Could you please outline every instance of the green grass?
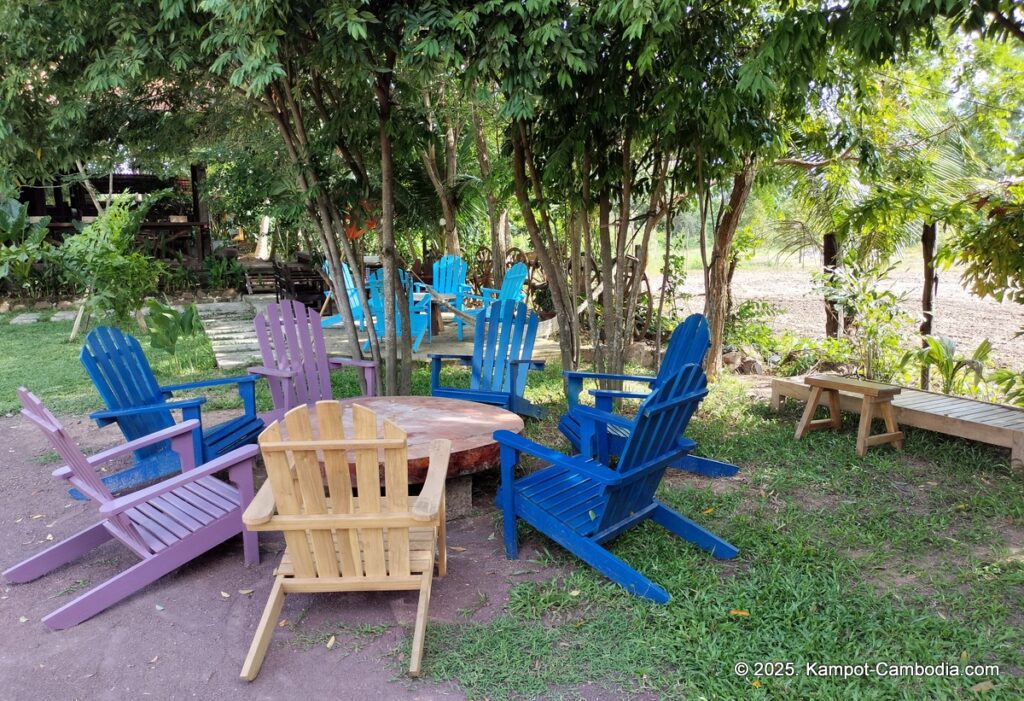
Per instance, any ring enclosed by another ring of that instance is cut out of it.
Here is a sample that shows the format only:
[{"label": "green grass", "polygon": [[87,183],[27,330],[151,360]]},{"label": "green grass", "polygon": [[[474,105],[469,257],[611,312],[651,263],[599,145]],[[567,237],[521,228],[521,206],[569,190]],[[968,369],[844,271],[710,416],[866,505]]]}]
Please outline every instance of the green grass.
[{"label": "green grass", "polygon": [[[703,454],[741,465],[741,477],[714,483],[671,472],[663,483],[660,498],[741,548],[737,559],[722,563],[648,523],[611,542],[613,551],[672,593],[672,603],[659,607],[629,596],[531,529],[521,525],[521,538],[540,547],[540,555],[509,577],[510,601],[493,621],[476,620],[477,605],[467,607],[454,622],[429,624],[423,672],[428,679],[453,683],[472,699],[579,697],[581,684],[596,684],[624,697],[641,690],[660,698],[885,699],[972,698],[971,686],[990,679],[996,685],[984,698],[1009,699],[1024,695],[1024,566],[1020,551],[1024,522],[1024,482],[1009,470],[1006,452],[909,428],[902,454],[880,446],[860,460],[854,454],[855,418],[848,415],[842,432],[820,431],[796,443],[791,436],[800,408],[790,405],[778,416],[748,394],[747,384],[728,377],[716,383],[689,431]],[[94,409],[99,402],[77,359],[78,344],[65,343],[69,324],[47,324],[0,329],[0,409],[10,411],[17,405],[13,389],[24,383],[63,413]],[[806,663],[850,663],[999,664],[1000,676],[814,678],[804,673]],[[548,420],[527,422],[527,436],[564,450],[556,419],[565,409],[558,367],[551,364],[544,373],[531,373],[528,397],[550,409]],[[216,376],[207,340],[190,341],[176,359],[147,349],[161,381]],[[295,648],[320,647],[333,636],[344,655],[383,632],[335,627],[306,631],[300,615],[293,624]],[[769,661],[794,662],[794,676],[737,676],[734,665]],[[546,582],[524,582],[518,574],[534,572],[537,564],[561,566],[562,574]],[[356,394],[353,373],[335,373],[336,397]],[[414,393],[429,393],[428,368],[420,365],[414,374]],[[452,367],[444,370],[445,382],[467,386],[467,371]],[[408,641],[392,655],[396,669],[403,668]],[[228,390],[210,402],[223,407],[235,401]],[[269,399],[261,388],[259,404],[269,408]]]}]

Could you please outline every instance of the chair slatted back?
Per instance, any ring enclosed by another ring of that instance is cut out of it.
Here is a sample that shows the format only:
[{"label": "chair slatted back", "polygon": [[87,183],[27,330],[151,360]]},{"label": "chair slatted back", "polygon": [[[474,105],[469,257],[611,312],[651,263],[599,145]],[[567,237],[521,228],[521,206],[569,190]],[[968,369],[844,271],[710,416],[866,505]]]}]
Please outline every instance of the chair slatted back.
[{"label": "chair slatted back", "polygon": [[457,294],[462,291],[465,284],[468,271],[468,265],[460,256],[446,255],[434,263],[432,267],[433,271],[432,287],[440,294]]},{"label": "chair slatted back", "polygon": [[509,360],[531,359],[539,320],[536,313],[528,310],[525,304],[511,300],[490,302],[488,313],[479,315],[474,334],[474,349],[472,367],[471,388],[514,393],[521,397],[525,391],[526,373],[520,372],[513,387],[513,372]]},{"label": "chair slatted back", "polygon": [[[59,421],[45,406],[37,396],[23,387],[18,389],[18,394],[22,407],[21,413],[42,431],[53,448],[71,471],[70,481],[78,490],[101,506],[113,500],[111,493],[103,483],[101,477]],[[144,551],[150,550],[126,515],[116,514],[107,520],[119,535],[138,545]]]},{"label": "chair slatted back", "polygon": [[[96,328],[88,334],[80,354],[80,359],[106,406],[111,410],[158,404],[166,401],[137,339],[112,327],[101,326]],[[174,420],[170,411],[121,417],[116,421],[126,439],[133,440],[174,425]],[[153,454],[167,450],[168,444],[159,444],[139,451],[140,456]]]},{"label": "chair slatted back", "polygon": [[330,374],[320,314],[293,299],[269,304],[265,310],[256,316],[254,323],[264,365],[271,368],[295,370],[297,374],[294,378],[268,382],[275,407],[286,407],[286,396],[290,396],[292,405],[311,403],[332,397]]},{"label": "chair slatted back", "polygon": [[657,377],[651,389],[658,387],[664,379],[674,374],[685,365],[689,364],[702,365],[706,354],[710,346],[710,332],[707,320],[702,314],[691,314],[672,331]]},{"label": "chair slatted back", "polygon": [[678,445],[691,419],[707,392],[706,376],[698,365],[688,364],[667,378],[644,401],[638,410],[633,429],[627,440],[615,469],[624,475],[644,470],[645,475],[618,488],[609,491],[608,500],[599,516],[596,530],[600,531],[617,523],[639,509],[649,505],[666,470],[678,454]]},{"label": "chair slatted back", "polygon": [[[355,280],[347,263],[342,260],[341,264],[343,284],[345,285],[345,292],[348,299],[350,308],[352,312],[354,321],[359,321],[364,318],[363,310]],[[323,264],[323,270],[326,275],[330,275],[329,262],[325,260]]]},{"label": "chair slatted back", "polygon": [[529,270],[526,264],[522,262],[517,262],[506,271],[502,283],[498,299],[503,300],[523,301],[525,298],[523,287],[529,274]]},{"label": "chair slatted back", "polygon": [[[343,426],[341,404],[335,401],[321,401],[315,405],[315,425],[308,406],[300,406],[288,412],[283,421],[273,422],[261,435],[259,441],[274,495],[278,516],[357,515],[370,519],[374,516],[382,517],[374,527],[342,527],[338,520],[320,519],[315,526],[305,530],[285,530],[285,537],[296,578],[377,578],[410,576],[409,531],[408,526],[379,526],[389,514],[409,514],[407,444],[406,433],[389,421],[384,421],[383,438],[379,437],[377,417],[370,409],[357,405],[352,406],[352,437],[346,438]],[[385,495],[380,496],[381,474],[379,452],[383,452]],[[356,480],[352,483],[350,465],[354,461]],[[353,497],[353,487],[358,490],[358,497]]]}]

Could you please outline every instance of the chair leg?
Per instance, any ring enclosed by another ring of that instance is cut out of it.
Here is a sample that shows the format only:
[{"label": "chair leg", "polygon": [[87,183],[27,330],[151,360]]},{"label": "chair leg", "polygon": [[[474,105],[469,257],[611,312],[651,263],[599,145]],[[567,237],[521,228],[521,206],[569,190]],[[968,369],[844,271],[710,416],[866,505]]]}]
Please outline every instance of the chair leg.
[{"label": "chair leg", "polygon": [[285,596],[283,585],[284,577],[278,576],[275,580],[252,642],[242,667],[240,678],[246,681],[253,681],[259,673],[283,607]]},{"label": "chair leg", "polygon": [[445,498],[442,491],[442,494],[439,511],[439,522],[437,530],[437,548],[438,552],[437,571],[439,577],[444,577],[447,573],[447,557],[446,534],[446,515]]},{"label": "chair leg", "polygon": [[101,522],[90,527],[56,544],[3,572],[3,576],[8,582],[15,583],[29,582],[50,572],[58,567],[74,560],[113,537]]},{"label": "chair leg", "polygon": [[571,542],[563,543],[557,538],[561,545],[608,578],[634,595],[661,604],[667,603],[671,597],[664,589],[647,578],[620,558],[613,554],[601,545],[584,538],[574,538]]},{"label": "chair leg", "polygon": [[731,559],[739,553],[737,548],[694,522],[664,505],[659,503],[651,515],[652,520],[684,540],[694,544],[713,555],[716,559]]},{"label": "chair leg", "polygon": [[499,490],[499,505],[503,512],[503,539],[507,559],[512,560],[518,559],[517,519],[514,508],[514,496],[511,486],[506,490]]},{"label": "chair leg", "polygon": [[419,677],[421,669],[421,663],[430,596],[431,592],[433,565],[425,570],[422,576],[423,580],[421,584],[419,600],[417,610],[417,615],[414,627],[414,633],[410,657],[409,675],[413,677]]}]

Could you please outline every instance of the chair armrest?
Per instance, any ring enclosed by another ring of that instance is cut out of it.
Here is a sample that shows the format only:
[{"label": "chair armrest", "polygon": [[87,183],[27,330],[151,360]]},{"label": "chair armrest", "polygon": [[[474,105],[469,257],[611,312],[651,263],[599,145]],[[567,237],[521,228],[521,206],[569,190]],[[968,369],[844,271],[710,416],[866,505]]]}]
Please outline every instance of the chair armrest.
[{"label": "chair armrest", "polygon": [[259,448],[255,444],[238,448],[212,461],[147,488],[115,499],[101,506],[100,513],[107,516],[120,513],[135,507],[165,493],[194,482],[199,479],[236,466],[248,461],[251,469],[251,462],[259,454]]},{"label": "chair armrest", "polygon": [[258,526],[266,523],[270,521],[274,514],[276,507],[272,486],[270,480],[266,480],[252,501],[244,512],[242,517],[243,523],[247,526]]},{"label": "chair armrest", "polygon": [[614,485],[622,481],[622,476],[603,466],[590,465],[587,461],[571,456],[567,456],[507,430],[500,430],[493,434],[493,439],[502,446],[537,457],[554,465],[564,467],[579,474],[585,475],[605,484]]},{"label": "chair armrest", "polygon": [[652,383],[658,378],[649,376],[628,375],[575,371],[563,371],[563,377],[570,379],[603,379],[627,381]]},{"label": "chair armrest", "polygon": [[439,354],[431,353],[427,356],[432,360],[436,359],[440,361],[443,360],[458,360],[464,363],[471,362],[473,357],[472,355],[462,354]]},{"label": "chair armrest", "polygon": [[607,390],[593,389],[588,392],[596,398],[613,399],[617,398],[622,399],[644,399],[649,396],[649,393],[621,391],[619,390]]},{"label": "chair armrest", "polygon": [[342,357],[328,357],[328,365],[361,367],[364,368],[377,367],[377,363],[371,360],[357,359]]},{"label": "chair armrest", "polygon": [[530,370],[544,370],[546,363],[544,360],[522,359],[510,360],[508,361],[510,365],[519,366],[519,365],[528,364]]},{"label": "chair armrest", "polygon": [[451,449],[451,441],[447,439],[435,439],[430,443],[429,463],[428,472],[423,488],[413,504],[412,513],[415,519],[421,521],[433,521],[437,516],[443,499]]},{"label": "chair armrest", "polygon": [[291,378],[297,375],[296,371],[290,369],[278,368],[272,368],[264,366],[248,367],[247,371],[252,374],[262,376],[280,378]]},{"label": "chair armrest", "polygon": [[206,402],[205,397],[197,397],[184,400],[172,401],[156,404],[118,409],[104,410],[91,413],[89,417],[99,422],[103,421],[103,425],[124,416],[131,416],[142,415],[159,411],[168,411],[180,409],[188,409],[198,407]]},{"label": "chair armrest", "polygon": [[631,430],[636,420],[603,411],[587,406],[580,405],[572,409],[573,415],[582,421],[587,421],[591,423],[616,425]]},{"label": "chair armrest", "polygon": [[[199,421],[193,419],[184,421],[175,425],[108,449],[87,457],[86,459],[90,466],[96,466],[123,456],[141,448],[158,443],[165,440],[172,440],[172,450],[173,448],[173,439],[186,434],[190,434],[202,430]],[[66,465],[52,471],[51,476],[56,479],[70,479],[73,475],[71,468]],[[186,468],[194,467],[194,460],[186,464]]]},{"label": "chair armrest", "polygon": [[170,392],[231,384],[255,383],[258,378],[251,375],[241,375],[239,376],[213,379],[181,384],[161,386],[160,389],[163,392]]}]

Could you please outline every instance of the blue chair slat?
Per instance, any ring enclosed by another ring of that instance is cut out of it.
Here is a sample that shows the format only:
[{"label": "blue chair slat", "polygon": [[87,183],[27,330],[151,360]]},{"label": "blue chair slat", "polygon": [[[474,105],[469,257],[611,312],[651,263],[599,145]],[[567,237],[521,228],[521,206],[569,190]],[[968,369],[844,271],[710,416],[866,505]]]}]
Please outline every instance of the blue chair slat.
[{"label": "blue chair slat", "polygon": [[[342,276],[353,319],[358,325],[360,330],[365,330],[365,323],[366,315],[362,306],[354,277],[347,263],[342,262]],[[343,323],[343,317],[340,313],[322,319],[321,324],[323,328],[334,326]],[[325,261],[323,265],[324,272],[329,275],[329,264]],[[330,299],[330,290],[324,294]]]},{"label": "blue chair slat", "polygon": [[[662,604],[670,600],[669,593],[601,546],[647,518],[723,560],[736,556],[737,548],[656,500],[655,493],[668,467],[679,462],[693,447],[693,442],[680,438],[706,393],[706,379],[700,367],[689,363],[664,380],[643,402],[620,457],[614,467],[588,456],[563,457],[529,440],[502,430],[493,436],[501,444],[502,476],[497,500],[504,517],[503,532],[507,556],[514,560],[518,554],[516,519],[521,518],[633,594]],[[516,480],[515,469],[521,452],[531,453],[552,464]],[[591,435],[601,419],[615,419],[599,409],[581,413],[585,435]]]},{"label": "blue chair slat", "polygon": [[[532,361],[532,355],[538,322],[537,315],[527,309],[525,303],[510,301],[493,301],[487,309],[478,315],[474,331],[474,349],[473,356],[432,355],[432,395],[473,401],[500,406],[505,409],[536,418],[542,418],[546,412],[543,408],[535,406],[524,397],[528,369],[542,369],[544,361]],[[441,364],[446,359],[457,359],[471,367],[470,390],[445,386],[440,383]]]},{"label": "blue chair slat", "polygon": [[[405,290],[408,297],[412,344],[412,351],[417,353],[425,336],[429,344],[432,340],[431,323],[431,297],[427,295],[417,303],[413,300],[411,278],[405,270],[398,269],[399,282]],[[372,273],[368,282],[370,290],[369,304],[376,333],[379,339],[385,335],[384,273],[383,269],[377,269]],[[401,335],[403,331],[396,297],[396,334]],[[370,344],[368,339],[363,346],[364,351],[369,350]]]},{"label": "blue chair slat", "polygon": [[[111,327],[98,327],[88,334],[79,357],[108,410],[115,411],[166,405],[172,392],[159,385],[137,339]],[[255,414],[254,377],[239,377],[213,381],[217,384],[236,384],[244,405],[244,415],[205,429],[194,445],[196,463],[200,464],[225,454],[238,447],[254,442],[264,424]],[[180,463],[168,440],[135,451],[136,464],[130,469],[106,476],[103,480],[113,492],[119,492],[161,479],[180,470]],[[99,426],[116,423],[127,440],[134,440],[174,425],[176,421],[169,408],[111,417],[96,417]],[[184,408],[184,419],[195,418],[201,420],[200,406]],[[175,386],[181,390],[202,387],[205,383],[197,382]]]}]

